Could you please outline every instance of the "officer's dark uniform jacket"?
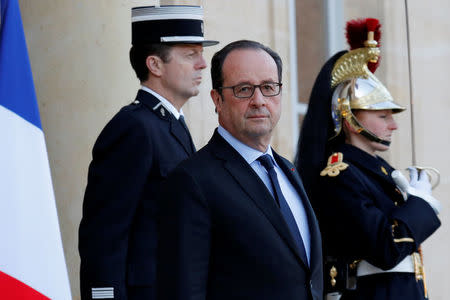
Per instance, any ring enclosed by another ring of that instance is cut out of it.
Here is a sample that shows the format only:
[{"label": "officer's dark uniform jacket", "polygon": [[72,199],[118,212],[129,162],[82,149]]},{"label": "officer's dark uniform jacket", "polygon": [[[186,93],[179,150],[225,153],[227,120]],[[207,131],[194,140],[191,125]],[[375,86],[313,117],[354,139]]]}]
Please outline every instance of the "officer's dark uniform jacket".
[{"label": "officer's dark uniform jacket", "polygon": [[88,181],[83,204],[83,216],[79,230],[79,249],[81,260],[80,274],[82,299],[91,299],[95,296],[113,295],[115,299],[155,299],[154,285],[156,268],[156,236],[155,219],[156,199],[160,184],[177,164],[194,152],[194,148],[188,132],[174,116],[161,105],[160,101],[148,92],[141,90],[137,94],[136,101],[120,110],[105,127],[98,138],[93,149],[93,159],[89,168]]},{"label": "officer's dark uniform jacket", "polygon": [[[328,291],[339,290],[344,292],[343,299],[409,299],[407,300],[424,299],[423,285],[421,281],[417,282],[414,273],[381,273],[358,277],[357,282],[357,291],[346,290],[347,284],[351,289],[353,284],[352,277],[356,274],[355,261],[364,260],[375,266],[384,270],[393,268],[407,256],[418,250],[419,245],[431,235],[440,225],[440,221],[429,204],[420,198],[409,195],[406,202],[391,177],[393,168],[380,157],[375,157],[349,144],[344,144],[336,147],[334,151],[342,153],[344,161],[336,163],[335,168],[339,164],[343,166],[336,176],[322,173],[314,189],[313,202],[319,221],[323,237],[327,269],[325,269],[325,285]],[[332,266],[337,268],[336,286],[332,287],[329,273]]]}]

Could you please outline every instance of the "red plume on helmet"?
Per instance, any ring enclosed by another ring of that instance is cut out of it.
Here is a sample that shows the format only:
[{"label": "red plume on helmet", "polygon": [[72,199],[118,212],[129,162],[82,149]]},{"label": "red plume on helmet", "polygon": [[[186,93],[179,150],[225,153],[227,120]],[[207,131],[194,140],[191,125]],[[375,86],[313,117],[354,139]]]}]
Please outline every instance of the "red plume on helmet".
[{"label": "red plume on helmet", "polygon": [[[377,43],[377,47],[380,47],[381,30],[380,32],[381,25],[378,19],[370,18],[364,19],[358,19],[352,20],[347,22],[346,27],[346,38],[351,50],[366,47],[365,43],[368,39],[368,32],[374,32],[373,37]],[[379,64],[380,59],[379,57],[377,63],[368,62],[368,68],[373,74],[377,68]]]}]

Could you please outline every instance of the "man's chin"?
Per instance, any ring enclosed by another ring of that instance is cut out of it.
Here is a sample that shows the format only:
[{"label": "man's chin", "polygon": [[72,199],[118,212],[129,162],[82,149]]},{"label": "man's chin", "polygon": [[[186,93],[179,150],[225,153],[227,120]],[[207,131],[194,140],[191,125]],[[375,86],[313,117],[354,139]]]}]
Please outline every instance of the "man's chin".
[{"label": "man's chin", "polygon": [[200,92],[199,89],[194,89],[190,91],[185,93],[185,97],[188,99],[192,97],[194,97],[198,95],[199,95]]},{"label": "man's chin", "polygon": [[249,136],[256,137],[264,137],[268,135],[270,135],[272,130],[270,129],[266,126],[256,126],[252,128],[248,128],[246,131]]},{"label": "man's chin", "polygon": [[194,90],[193,88],[192,95],[192,96],[196,96],[199,95],[200,92],[199,88],[195,88]]}]

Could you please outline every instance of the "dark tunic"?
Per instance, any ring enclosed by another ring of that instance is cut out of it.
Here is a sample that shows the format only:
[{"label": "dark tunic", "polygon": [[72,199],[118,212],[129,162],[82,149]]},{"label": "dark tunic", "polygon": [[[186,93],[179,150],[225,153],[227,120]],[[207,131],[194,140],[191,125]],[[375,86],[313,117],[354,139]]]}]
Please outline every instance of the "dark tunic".
[{"label": "dark tunic", "polygon": [[347,266],[356,260],[365,260],[377,267],[386,270],[394,267],[407,256],[418,250],[419,245],[431,235],[440,225],[440,221],[429,204],[420,198],[409,195],[406,202],[390,176],[394,169],[382,158],[373,156],[351,145],[345,144],[337,147],[334,151],[343,153],[343,162],[349,165],[336,176],[322,175],[313,190],[312,198],[322,232],[324,244],[324,254],[327,261],[332,261],[337,267],[338,274],[336,286],[332,288],[328,269],[325,270],[325,286],[329,292],[335,289],[344,290],[343,299],[384,299],[424,299],[423,281],[416,281],[414,273],[381,273],[358,277],[355,290],[347,290],[347,278],[357,271]]},{"label": "dark tunic", "polygon": [[81,260],[80,275],[81,299],[93,299],[94,289],[105,288],[111,291],[115,299],[128,300],[151,300],[155,298],[156,254],[157,243],[155,217],[156,213],[156,200],[161,184],[171,170],[180,162],[190,156],[193,152],[189,134],[170,112],[163,107],[158,99],[146,91],[139,90],[135,102],[121,109],[103,129],[93,148],[93,158],[89,168],[88,181],[83,204],[83,215],[79,229],[79,251]]}]

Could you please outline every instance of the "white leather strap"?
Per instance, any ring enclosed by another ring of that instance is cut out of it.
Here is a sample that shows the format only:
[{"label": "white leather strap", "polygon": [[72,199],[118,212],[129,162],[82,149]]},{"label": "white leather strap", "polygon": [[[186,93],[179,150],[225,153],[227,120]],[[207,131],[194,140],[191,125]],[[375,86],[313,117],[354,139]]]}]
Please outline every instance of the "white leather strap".
[{"label": "white leather strap", "polygon": [[374,266],[368,262],[364,260],[360,261],[357,266],[357,275],[358,277],[370,275],[374,274],[391,272],[395,272],[414,273],[414,269],[413,256],[409,255],[406,257],[398,264],[393,268],[388,270],[383,270],[379,268]]},{"label": "white leather strap", "polygon": [[334,292],[330,293],[327,293],[326,296],[325,300],[337,300],[341,299],[342,294],[338,292]]}]

